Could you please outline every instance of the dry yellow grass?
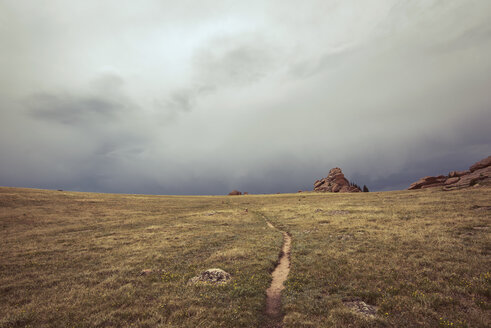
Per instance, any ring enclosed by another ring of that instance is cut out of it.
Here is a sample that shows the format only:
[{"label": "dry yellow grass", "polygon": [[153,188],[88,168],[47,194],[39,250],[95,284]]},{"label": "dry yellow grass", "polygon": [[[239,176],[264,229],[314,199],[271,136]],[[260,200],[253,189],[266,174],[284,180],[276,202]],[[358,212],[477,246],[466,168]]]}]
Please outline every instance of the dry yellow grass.
[{"label": "dry yellow grass", "polygon": [[[293,235],[292,266],[284,295],[285,327],[435,327],[442,326],[465,327],[489,327],[491,323],[490,308],[491,265],[490,210],[478,206],[489,206],[491,199],[489,186],[454,192],[444,192],[437,190],[408,191],[362,194],[298,195],[288,204],[265,202],[260,211],[267,214],[273,222]],[[360,300],[379,308],[374,319],[353,312],[342,303],[353,300]],[[289,205],[296,201],[296,206]]]},{"label": "dry yellow grass", "polygon": [[[260,327],[265,324],[265,292],[282,243],[282,235],[266,226],[265,218],[292,235],[291,269],[283,296],[284,327],[490,327],[491,276],[490,211],[476,206],[490,206],[491,187],[479,187],[461,191],[444,192],[432,190],[350,194],[301,194],[198,197],[126,195],[78,193],[0,187],[0,327],[106,327],[125,326],[148,327]],[[232,283],[222,286],[188,285],[187,281],[200,272],[211,267],[219,267],[232,274]],[[342,301],[363,300],[379,309],[373,319],[351,311]],[[148,268],[163,271],[140,277],[140,271]]]},{"label": "dry yellow grass", "polygon": [[[243,208],[231,204],[226,197],[171,197],[77,193],[5,188],[0,188],[0,218],[1,234],[0,257],[0,327],[94,327],[134,326],[143,327],[167,327],[258,326],[263,321],[262,310],[265,303],[263,294],[269,283],[269,273],[274,267],[281,241],[281,235],[271,234],[263,220],[244,212]],[[233,275],[232,283],[224,286],[188,286],[187,281],[202,271],[218,266]],[[140,276],[141,269],[163,269],[160,273]]]}]

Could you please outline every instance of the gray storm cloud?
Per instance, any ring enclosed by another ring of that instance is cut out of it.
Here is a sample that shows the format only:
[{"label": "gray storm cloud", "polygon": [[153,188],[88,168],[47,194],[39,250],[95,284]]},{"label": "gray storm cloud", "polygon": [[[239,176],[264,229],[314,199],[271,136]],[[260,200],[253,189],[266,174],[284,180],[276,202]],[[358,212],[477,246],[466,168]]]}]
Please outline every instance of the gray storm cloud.
[{"label": "gray storm cloud", "polygon": [[0,1],[0,153],[0,185],[112,192],[175,194],[222,194],[234,189],[258,193],[286,192],[312,188],[312,183],[335,166],[341,166],[350,179],[373,190],[403,189],[420,177],[464,168],[491,153],[491,59],[491,4],[487,1],[412,1],[386,0],[363,4],[353,1],[256,1],[232,4],[228,1],[142,1],[89,1],[79,2],[53,1],[46,7],[35,1]]}]

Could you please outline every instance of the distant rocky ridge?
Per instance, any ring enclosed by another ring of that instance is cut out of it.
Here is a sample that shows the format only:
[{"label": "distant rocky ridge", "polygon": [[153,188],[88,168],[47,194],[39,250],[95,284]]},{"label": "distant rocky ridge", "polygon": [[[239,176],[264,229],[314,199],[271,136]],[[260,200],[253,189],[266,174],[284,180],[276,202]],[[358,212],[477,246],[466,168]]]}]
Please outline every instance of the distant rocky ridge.
[{"label": "distant rocky ridge", "polygon": [[314,184],[314,191],[323,192],[359,192],[362,190],[358,186],[351,184],[345,177],[340,168],[334,168],[330,170],[330,171],[327,177],[320,180],[317,180]]},{"label": "distant rocky ridge", "polygon": [[445,190],[449,190],[460,189],[480,184],[486,184],[491,183],[491,156],[488,157],[474,164],[466,171],[452,171],[446,176],[442,175],[438,176],[426,176],[411,184],[408,190],[421,189],[437,187],[441,187]]}]

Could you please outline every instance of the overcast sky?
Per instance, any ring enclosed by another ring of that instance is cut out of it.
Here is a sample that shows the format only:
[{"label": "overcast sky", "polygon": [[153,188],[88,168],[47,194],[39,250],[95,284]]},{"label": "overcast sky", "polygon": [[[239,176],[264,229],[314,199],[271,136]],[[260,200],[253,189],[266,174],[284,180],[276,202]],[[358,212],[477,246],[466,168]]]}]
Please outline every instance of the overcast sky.
[{"label": "overcast sky", "polygon": [[331,167],[341,167],[347,178],[372,190],[404,189],[420,177],[466,168],[491,153],[491,0],[404,0],[234,1],[24,0],[0,0],[0,185],[105,192],[172,194],[224,194],[233,189],[255,193],[295,192],[299,189],[312,189],[314,181],[327,175]]}]

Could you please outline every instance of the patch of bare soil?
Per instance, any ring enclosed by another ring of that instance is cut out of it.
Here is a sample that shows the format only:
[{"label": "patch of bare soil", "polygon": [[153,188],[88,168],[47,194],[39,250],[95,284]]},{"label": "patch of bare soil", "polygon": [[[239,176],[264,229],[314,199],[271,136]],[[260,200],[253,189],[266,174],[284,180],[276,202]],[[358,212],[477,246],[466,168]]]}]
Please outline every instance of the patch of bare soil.
[{"label": "patch of bare soil", "polygon": [[[283,242],[282,251],[281,251],[278,264],[272,274],[272,281],[270,286],[266,291],[267,296],[266,303],[266,313],[271,321],[267,327],[281,327],[281,291],[285,288],[284,283],[286,281],[290,268],[290,258],[289,260],[291,245],[291,237],[288,233],[281,231],[283,235]],[[266,223],[271,229],[277,229],[269,222]]]}]

